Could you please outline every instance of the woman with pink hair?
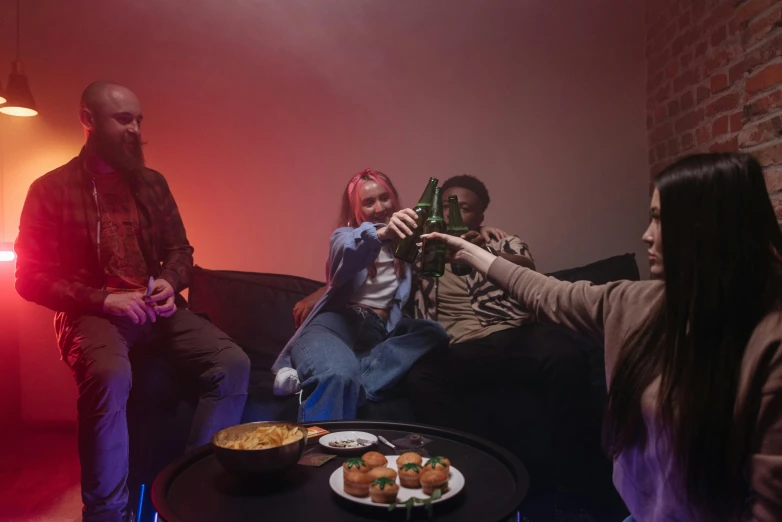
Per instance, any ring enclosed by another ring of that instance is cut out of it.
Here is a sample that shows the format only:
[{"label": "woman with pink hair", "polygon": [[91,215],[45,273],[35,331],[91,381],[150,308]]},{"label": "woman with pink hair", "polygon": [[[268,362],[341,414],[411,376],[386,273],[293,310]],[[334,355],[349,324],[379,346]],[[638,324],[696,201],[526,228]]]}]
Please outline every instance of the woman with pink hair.
[{"label": "woman with pink hair", "polygon": [[393,246],[398,240],[412,234],[415,227],[415,213],[409,208],[401,209],[396,189],[385,174],[366,168],[352,178],[345,189],[338,229],[331,236],[325,292],[283,350],[272,368],[276,376],[274,393],[281,396],[303,390],[299,416],[300,422],[355,419],[358,406],[367,400],[379,401],[396,385],[419,358],[430,350],[448,345],[449,339],[443,328],[436,322],[402,317],[402,310],[411,294],[411,267],[393,258]]}]

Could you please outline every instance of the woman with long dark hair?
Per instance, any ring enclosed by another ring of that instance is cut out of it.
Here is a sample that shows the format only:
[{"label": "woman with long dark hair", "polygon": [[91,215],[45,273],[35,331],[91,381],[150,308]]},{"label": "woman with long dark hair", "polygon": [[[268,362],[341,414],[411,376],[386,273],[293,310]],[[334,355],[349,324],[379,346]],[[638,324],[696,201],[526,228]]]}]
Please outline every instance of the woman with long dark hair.
[{"label": "woman with long dark hair", "polygon": [[448,336],[437,322],[402,318],[402,309],[410,296],[411,268],[393,257],[393,244],[413,231],[416,214],[410,209],[401,209],[397,192],[389,178],[381,172],[367,169],[352,177],[345,189],[338,227],[331,236],[325,291],[271,368],[276,373],[275,394],[282,395],[304,390],[299,415],[301,422],[324,420],[347,420],[355,418],[358,406],[365,400],[380,400],[399,382],[418,358],[428,351],[448,344]]},{"label": "woman with long dark hair", "polygon": [[746,154],[709,154],[683,158],[656,177],[649,227],[642,239],[648,244],[653,281],[614,283],[602,286],[561,282],[509,263],[458,238],[433,234],[430,239],[446,241],[458,261],[468,263],[502,287],[540,319],[562,324],[604,343],[609,392],[605,429],[607,448],[614,460],[614,484],[638,522],[670,520],[782,520],[782,309],[779,304],[782,287],[782,237],[758,161]]}]

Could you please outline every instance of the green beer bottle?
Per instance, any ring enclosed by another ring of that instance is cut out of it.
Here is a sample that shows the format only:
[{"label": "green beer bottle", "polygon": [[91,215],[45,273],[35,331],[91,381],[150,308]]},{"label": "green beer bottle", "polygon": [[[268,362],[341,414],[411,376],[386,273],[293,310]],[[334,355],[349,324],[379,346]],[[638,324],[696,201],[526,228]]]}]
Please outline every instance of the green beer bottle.
[{"label": "green beer bottle", "polygon": [[[448,196],[449,212],[449,218],[447,230],[447,234],[459,237],[468,232],[469,229],[464,225],[459,207],[458,197],[455,195]],[[472,268],[468,265],[451,261],[451,269],[454,274],[458,276],[466,276],[472,273]]]},{"label": "green beer bottle", "polygon": [[[445,268],[446,246],[441,241],[429,240],[424,239],[422,247],[422,272],[423,276],[440,277],[443,275]],[[443,233],[447,230],[443,217],[441,194],[441,190],[438,186],[435,190],[431,216],[427,219],[424,225],[424,233],[440,232]]]},{"label": "green beer bottle", "polygon": [[395,257],[410,264],[414,263],[418,253],[418,243],[424,224],[430,213],[435,190],[439,182],[437,178],[430,177],[429,181],[419,201],[414,210],[417,215],[416,222],[417,228],[413,229],[413,235],[400,240],[395,251]]}]

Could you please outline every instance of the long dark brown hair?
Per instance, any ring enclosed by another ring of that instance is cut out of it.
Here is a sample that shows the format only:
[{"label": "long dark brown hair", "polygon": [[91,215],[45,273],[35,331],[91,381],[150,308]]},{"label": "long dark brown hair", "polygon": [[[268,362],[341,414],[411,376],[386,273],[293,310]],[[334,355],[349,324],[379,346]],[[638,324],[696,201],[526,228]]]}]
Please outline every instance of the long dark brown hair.
[{"label": "long dark brown hair", "polygon": [[[384,187],[389,194],[392,204],[391,213],[400,210],[401,206],[397,190],[387,175],[379,171],[367,168],[352,177],[346,186],[343,194],[337,226],[342,227],[346,226],[356,228],[365,221],[362,214],[358,186],[362,181],[373,181]],[[404,273],[405,268],[403,263],[395,258],[395,270],[397,277],[401,278]],[[374,263],[368,267],[369,277],[374,278],[377,274],[377,267]]]},{"label": "long dark brown hair", "polygon": [[747,462],[758,397],[736,404],[744,351],[754,329],[768,311],[777,305],[781,287],[778,252],[782,252],[782,235],[765,185],[762,169],[756,159],[746,154],[707,154],[685,157],[662,172],[654,181],[660,195],[660,211],[665,289],[664,299],[649,313],[657,316],[658,327],[633,335],[618,359],[611,382],[605,428],[607,447],[613,456],[632,447],[657,443],[645,440],[641,396],[659,376],[659,403],[661,419],[678,465],[684,470],[684,484],[689,502],[706,516],[723,519],[740,511],[747,491],[744,469]]}]

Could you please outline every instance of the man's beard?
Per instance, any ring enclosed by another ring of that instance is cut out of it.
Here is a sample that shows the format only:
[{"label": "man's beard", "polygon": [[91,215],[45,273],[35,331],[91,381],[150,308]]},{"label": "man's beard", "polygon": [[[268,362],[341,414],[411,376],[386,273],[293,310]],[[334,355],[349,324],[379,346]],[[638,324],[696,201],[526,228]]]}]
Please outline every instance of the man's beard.
[{"label": "man's beard", "polygon": [[117,142],[111,141],[98,132],[92,134],[95,150],[99,157],[105,161],[118,172],[125,173],[131,173],[145,166],[145,161],[143,151],[143,144],[139,135],[124,135],[121,142]]}]

